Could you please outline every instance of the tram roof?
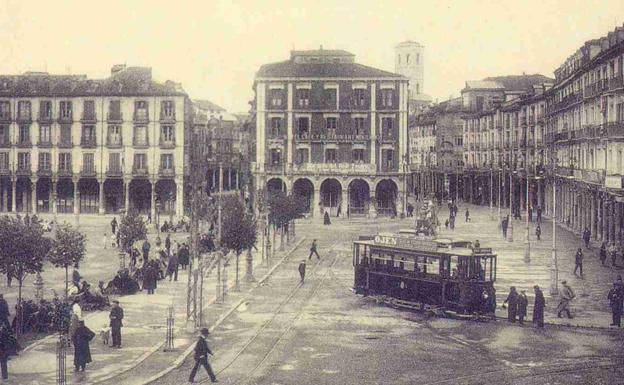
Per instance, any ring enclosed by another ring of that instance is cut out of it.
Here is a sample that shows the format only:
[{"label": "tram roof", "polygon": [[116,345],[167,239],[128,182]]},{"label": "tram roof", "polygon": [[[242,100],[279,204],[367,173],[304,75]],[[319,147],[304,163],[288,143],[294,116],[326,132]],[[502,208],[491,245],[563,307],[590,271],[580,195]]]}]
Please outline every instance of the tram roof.
[{"label": "tram roof", "polygon": [[434,254],[441,254],[463,256],[469,256],[473,255],[484,256],[495,256],[490,248],[474,248],[462,246],[458,247],[448,247],[455,243],[462,244],[467,244],[471,242],[467,241],[459,241],[448,238],[436,238],[404,236],[388,233],[381,233],[377,235],[369,237],[362,237],[354,243],[406,251],[423,252]]}]

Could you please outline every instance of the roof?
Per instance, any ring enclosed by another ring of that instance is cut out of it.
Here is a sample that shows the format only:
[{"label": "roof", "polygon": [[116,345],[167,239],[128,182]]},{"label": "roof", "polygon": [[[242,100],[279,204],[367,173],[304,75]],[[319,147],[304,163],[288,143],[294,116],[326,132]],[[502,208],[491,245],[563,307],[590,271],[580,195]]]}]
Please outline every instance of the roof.
[{"label": "roof", "polygon": [[418,42],[411,40],[407,40],[405,41],[400,43],[396,45],[396,47],[400,47],[407,46],[415,45],[421,47],[423,47],[423,45]]},{"label": "roof", "polygon": [[0,96],[99,96],[103,95],[120,96],[156,96],[187,95],[179,83],[168,81],[162,83],[154,81],[151,74],[151,68],[145,67],[128,67],[104,79],[88,79],[86,75],[53,75],[43,72],[28,72],[22,75],[0,75]]},{"label": "roof", "polygon": [[262,65],[256,74],[256,78],[310,78],[314,77],[337,78],[405,78],[401,75],[355,63],[295,63],[289,60],[286,61]]},{"label": "roof", "polygon": [[466,81],[466,89],[483,89],[500,90],[504,89],[504,87],[501,83],[494,81],[486,80],[483,80],[479,81]]},{"label": "roof", "polygon": [[550,83],[554,81],[554,79],[548,77],[540,74],[536,74],[526,75],[520,75],[498,76],[485,78],[484,81],[488,81],[495,82],[500,84],[508,91],[524,91],[528,89],[532,89],[533,85],[545,83]]},{"label": "roof", "polygon": [[291,57],[296,56],[356,56],[348,51],[342,50],[328,50],[321,49],[317,50],[291,50]]},{"label": "roof", "polygon": [[198,108],[203,110],[214,111],[223,112],[221,111],[226,111],[226,109],[217,105],[214,103],[208,100],[202,99],[204,100],[194,99],[192,100],[193,104]]}]

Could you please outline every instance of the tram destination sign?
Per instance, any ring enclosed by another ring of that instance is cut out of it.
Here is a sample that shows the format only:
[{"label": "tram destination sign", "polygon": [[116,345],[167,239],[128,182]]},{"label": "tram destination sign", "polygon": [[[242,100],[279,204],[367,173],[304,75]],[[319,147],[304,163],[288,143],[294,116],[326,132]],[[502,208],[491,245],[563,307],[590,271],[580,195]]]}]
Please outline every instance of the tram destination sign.
[{"label": "tram destination sign", "polygon": [[394,247],[404,249],[416,250],[430,252],[437,252],[437,246],[436,242],[430,240],[422,239],[399,237],[391,236],[377,235],[374,239],[375,244],[378,245]]},{"label": "tram destination sign", "polygon": [[473,251],[473,253],[478,254],[491,254],[492,252],[492,248],[474,248]]}]

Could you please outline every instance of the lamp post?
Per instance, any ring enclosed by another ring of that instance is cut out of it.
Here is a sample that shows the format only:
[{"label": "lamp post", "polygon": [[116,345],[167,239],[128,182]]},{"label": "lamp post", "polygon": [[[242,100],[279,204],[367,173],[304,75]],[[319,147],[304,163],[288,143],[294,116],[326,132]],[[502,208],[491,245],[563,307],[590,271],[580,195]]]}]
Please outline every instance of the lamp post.
[{"label": "lamp post", "polygon": [[489,191],[489,195],[490,205],[489,210],[490,220],[493,220],[493,169],[493,163],[491,159],[490,162],[490,174]]},{"label": "lamp post", "polygon": [[524,262],[530,262],[530,237],[529,214],[530,207],[529,196],[529,171],[528,164],[527,159],[528,161],[528,150],[525,154],[525,163],[526,185],[526,193],[525,197],[526,211],[526,219],[525,217],[526,231],[525,245],[524,256]]},{"label": "lamp post", "polygon": [[552,173],[551,171],[552,179],[552,234],[551,266],[550,269],[550,295],[557,295],[559,291],[558,290],[558,266],[557,261],[556,238],[556,187],[556,159],[553,153],[552,164]]},{"label": "lamp post", "polygon": [[35,298],[39,301],[43,299],[43,294],[44,282],[40,272],[37,272],[35,282],[34,280],[35,294]]},{"label": "lamp post", "polygon": [[159,218],[160,220],[161,203],[160,199],[156,201],[156,220],[157,234],[160,235],[160,225]]},{"label": "lamp post", "polygon": [[403,205],[403,209],[400,215],[401,219],[405,216],[405,212],[407,207],[407,167],[408,161],[407,154],[404,154],[403,157]]}]

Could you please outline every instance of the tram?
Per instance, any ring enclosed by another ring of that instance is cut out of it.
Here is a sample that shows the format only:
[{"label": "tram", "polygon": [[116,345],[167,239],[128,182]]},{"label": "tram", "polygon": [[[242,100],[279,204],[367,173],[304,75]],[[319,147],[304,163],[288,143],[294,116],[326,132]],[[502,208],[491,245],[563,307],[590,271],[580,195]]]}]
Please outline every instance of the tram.
[{"label": "tram", "polygon": [[389,297],[414,306],[407,307],[420,308],[429,305],[461,314],[490,313],[495,310],[495,295],[493,286],[496,278],[496,256],[490,248],[476,248],[471,242],[421,236],[412,230],[405,230],[395,234],[380,234],[373,236],[363,236],[353,244],[354,288],[356,293]]}]

